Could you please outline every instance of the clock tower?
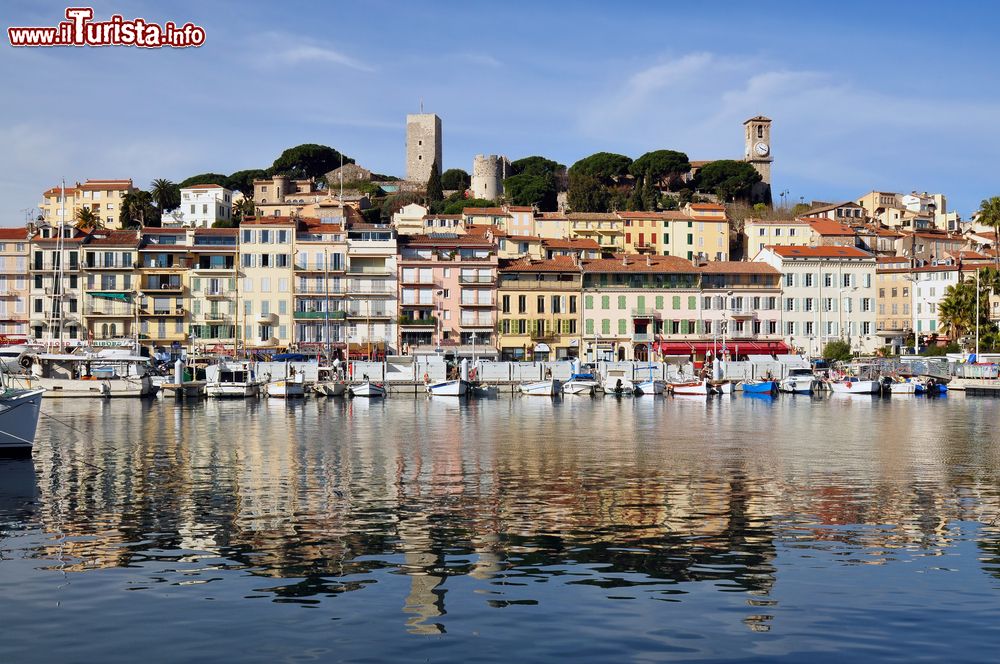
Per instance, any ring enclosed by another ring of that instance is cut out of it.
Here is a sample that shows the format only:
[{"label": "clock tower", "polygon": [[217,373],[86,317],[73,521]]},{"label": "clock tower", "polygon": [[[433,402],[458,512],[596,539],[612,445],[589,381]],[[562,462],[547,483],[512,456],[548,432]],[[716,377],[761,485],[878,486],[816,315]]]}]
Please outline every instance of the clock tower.
[{"label": "clock tower", "polygon": [[757,116],[747,120],[743,123],[745,128],[745,155],[744,160],[749,163],[760,173],[762,180],[753,188],[752,197],[756,201],[771,204],[771,165],[773,161],[770,136],[771,120],[763,116]]}]

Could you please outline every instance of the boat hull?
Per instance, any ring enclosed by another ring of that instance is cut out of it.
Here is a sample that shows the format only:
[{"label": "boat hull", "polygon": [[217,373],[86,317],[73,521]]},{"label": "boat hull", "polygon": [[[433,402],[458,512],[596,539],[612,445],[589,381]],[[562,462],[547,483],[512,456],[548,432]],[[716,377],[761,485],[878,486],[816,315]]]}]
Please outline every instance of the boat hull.
[{"label": "boat hull", "polygon": [[317,394],[329,397],[336,397],[344,395],[347,390],[347,385],[343,382],[324,382],[313,385],[313,391]]},{"label": "boat hull", "polygon": [[140,398],[154,395],[156,391],[149,375],[124,378],[86,379],[71,379],[18,376],[13,377],[27,389],[41,388],[45,390],[47,398]]},{"label": "boat hull", "polygon": [[520,393],[531,396],[543,396],[550,397],[558,395],[562,386],[561,382],[557,380],[544,380],[540,381],[522,384],[519,387]]},{"label": "boat hull", "polygon": [[854,381],[831,381],[829,384],[832,391],[839,394],[865,394],[870,395],[879,392],[879,382],[871,380],[858,380]]},{"label": "boat hull", "polygon": [[805,394],[811,394],[815,388],[815,379],[811,377],[794,378],[790,377],[783,380],[779,383],[779,390],[786,393]]},{"label": "boat hull", "polygon": [[0,397],[0,453],[16,454],[30,450],[33,444],[40,412],[42,398],[44,391],[39,388],[29,390],[12,390]]},{"label": "boat hull", "polygon": [[635,384],[635,388],[642,394],[657,395],[661,395],[665,392],[666,386],[665,381],[655,380],[639,381]]},{"label": "boat hull", "polygon": [[744,382],[742,385],[743,392],[753,394],[772,394],[777,393],[778,389],[775,381],[760,381],[758,382]]},{"label": "boat hull", "polygon": [[355,397],[366,398],[381,398],[386,395],[386,391],[384,387],[373,383],[363,383],[350,388],[350,394]]},{"label": "boat hull", "polygon": [[303,383],[299,381],[282,380],[269,383],[266,388],[268,396],[272,398],[300,398],[305,396],[305,391]]},{"label": "boat hull", "polygon": [[255,383],[206,383],[205,390],[207,396],[213,398],[251,398],[259,396],[259,386]]},{"label": "boat hull", "polygon": [[468,387],[468,382],[461,380],[453,380],[434,384],[427,384],[426,389],[427,393],[432,396],[457,397],[463,396],[467,393]]},{"label": "boat hull", "polygon": [[670,388],[671,392],[676,395],[705,396],[711,394],[711,389],[706,381],[697,381],[681,383],[671,383]]},{"label": "boat hull", "polygon": [[583,380],[570,380],[563,384],[562,390],[564,394],[577,395],[593,395],[598,387],[597,381]]}]

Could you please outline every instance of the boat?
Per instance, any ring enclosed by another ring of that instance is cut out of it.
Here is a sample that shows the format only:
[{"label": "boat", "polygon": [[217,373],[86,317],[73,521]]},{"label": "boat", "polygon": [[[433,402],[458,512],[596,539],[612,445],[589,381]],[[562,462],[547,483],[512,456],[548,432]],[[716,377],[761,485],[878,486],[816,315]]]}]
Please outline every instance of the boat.
[{"label": "boat", "polygon": [[893,378],[888,376],[883,378],[881,386],[884,392],[892,395],[915,394],[923,394],[926,390],[924,384],[918,380],[910,378]]},{"label": "boat", "polygon": [[709,381],[709,386],[714,393],[723,395],[732,394],[734,385],[732,381],[726,380],[722,380],[720,381]]},{"label": "boat", "polygon": [[707,380],[700,380],[677,382],[671,382],[669,385],[670,392],[675,395],[689,395],[706,396],[714,392]]},{"label": "boat", "polygon": [[438,383],[430,383],[426,384],[426,390],[429,395],[434,396],[443,396],[460,397],[465,395],[469,387],[468,381],[460,380],[451,380]]},{"label": "boat", "polygon": [[253,398],[259,395],[262,381],[258,380],[253,364],[249,362],[243,361],[241,362],[221,362],[206,368],[206,382],[205,389],[207,396],[217,398]]},{"label": "boat", "polygon": [[354,397],[369,398],[380,398],[385,397],[387,392],[384,385],[367,380],[364,382],[349,388],[349,394]]},{"label": "boat", "polygon": [[609,369],[605,376],[602,386],[604,392],[615,396],[630,395],[628,396],[641,394],[632,380],[628,378],[624,370],[616,369]]},{"label": "boat", "polygon": [[770,380],[760,380],[758,381],[746,381],[741,384],[743,392],[749,394],[769,394],[776,395],[778,392],[778,386],[776,381]]},{"label": "boat", "polygon": [[661,395],[666,391],[666,382],[661,380],[647,380],[635,383],[635,388],[640,394]]},{"label": "boat", "polygon": [[877,394],[880,390],[880,383],[876,380],[863,380],[853,376],[848,376],[841,379],[828,381],[830,388],[834,393],[847,394]]},{"label": "boat", "polygon": [[317,380],[312,387],[313,392],[321,396],[334,397],[341,396],[347,393],[347,385],[343,378],[339,367],[327,366],[319,366],[317,372]]},{"label": "boat", "polygon": [[152,381],[150,358],[114,351],[101,353],[40,353],[23,355],[20,366],[28,365],[28,373],[10,375],[27,389],[39,387],[45,389],[49,398],[122,397],[145,397],[155,395],[157,390]]},{"label": "boat", "polygon": [[534,396],[548,396],[546,397],[557,396],[560,392],[563,384],[558,380],[551,379],[519,384],[519,390],[522,394]]},{"label": "boat", "polygon": [[266,390],[268,397],[275,398],[297,398],[305,396],[304,374],[294,374],[286,378],[267,383]]},{"label": "boat", "polygon": [[803,367],[789,369],[788,375],[779,382],[779,390],[786,393],[811,394],[816,387],[816,379],[811,369]]},{"label": "boat", "polygon": [[21,389],[6,386],[9,381],[5,381],[0,397],[0,454],[13,454],[29,452],[33,445],[39,417],[42,397],[45,392],[42,388]]},{"label": "boat", "polygon": [[575,373],[571,375],[570,379],[563,384],[562,388],[563,394],[584,395],[593,395],[600,385],[595,376],[590,373]]}]

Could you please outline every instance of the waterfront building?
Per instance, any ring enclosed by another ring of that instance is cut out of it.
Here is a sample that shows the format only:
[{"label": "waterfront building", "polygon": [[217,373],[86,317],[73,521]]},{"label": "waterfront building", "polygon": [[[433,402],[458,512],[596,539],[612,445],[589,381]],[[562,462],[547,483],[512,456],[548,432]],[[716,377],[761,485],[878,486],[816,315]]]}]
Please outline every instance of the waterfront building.
[{"label": "waterfront building", "polygon": [[188,310],[186,304],[189,296],[188,281],[190,272],[189,239],[185,229],[154,228],[143,228],[136,279],[140,295],[138,303],[139,333],[141,344],[155,350],[169,348],[175,353],[187,344]]},{"label": "waterfront building", "polygon": [[549,259],[525,258],[504,261],[500,267],[497,291],[498,307],[498,344],[501,361],[560,360],[578,357],[580,352],[583,309],[581,305],[582,289],[582,273],[579,260],[569,256],[560,256]]},{"label": "waterfront building", "polygon": [[430,354],[441,348],[457,357],[496,355],[495,320],[498,257],[496,244],[490,234],[469,236],[410,236],[400,240],[398,261],[399,289],[399,333],[398,346],[403,354]]},{"label": "waterfront building", "polygon": [[[694,342],[682,342],[678,344],[663,344],[658,348],[662,354],[685,354],[685,346],[696,355],[706,355],[710,343],[713,351],[721,347],[720,339],[725,339],[731,357],[758,354],[779,354],[788,352],[781,328],[781,274],[773,267],[764,263],[725,261],[710,261],[701,264],[699,325],[701,340]],[[674,329],[664,331],[664,339],[670,339]]]},{"label": "waterfront building", "polygon": [[596,213],[570,212],[565,214],[568,221],[568,238],[573,239],[586,239],[595,240],[602,250],[611,253],[620,253],[625,251],[625,235],[623,219],[614,213]]},{"label": "waterfront building", "polygon": [[180,189],[180,205],[175,209],[164,213],[161,217],[161,227],[211,228],[217,222],[229,223],[232,219],[233,195],[232,191],[217,184],[198,184]]},{"label": "waterfront building", "polygon": [[648,360],[657,334],[669,335],[673,338],[695,338],[704,331],[698,324],[699,268],[690,261],[674,256],[643,256],[622,254],[612,258],[583,261],[583,335],[584,355],[588,361],[605,360]]},{"label": "waterfront building", "polygon": [[340,202],[333,198],[334,191],[327,189],[316,189],[314,178],[294,179],[281,175],[276,175],[269,179],[259,179],[253,181],[256,218],[304,217],[317,215],[316,206],[325,203],[339,207]]},{"label": "waterfront building", "polygon": [[914,279],[910,260],[905,257],[878,256],[877,261],[876,277],[877,295],[877,314],[876,333],[890,352],[895,353],[901,352],[907,336],[913,332],[913,317],[911,313],[912,299],[911,291]]},{"label": "waterfront building", "polygon": [[895,255],[912,258],[917,266],[928,263],[932,264],[936,261],[943,260],[946,254],[957,252],[965,248],[968,243],[966,237],[960,234],[933,230],[925,231],[900,231],[894,240]]},{"label": "waterfront building", "polygon": [[913,315],[916,332],[921,338],[921,344],[926,343],[925,339],[934,334],[942,342],[954,340],[941,325],[938,309],[949,287],[956,285],[963,277],[961,267],[957,264],[942,264],[911,268],[910,272],[913,280]]},{"label": "waterfront building", "polygon": [[295,233],[294,336],[295,347],[300,350],[314,349],[324,353],[328,349],[342,354],[347,342],[346,328],[348,295],[347,262],[348,245],[344,216],[324,219],[303,219],[298,222]]},{"label": "waterfront building", "polygon": [[190,244],[190,308],[189,346],[193,349],[217,353],[236,353],[238,339],[237,320],[239,313],[238,228],[197,228],[189,232]]},{"label": "waterfront building", "polygon": [[656,212],[617,212],[624,230],[623,249],[624,253],[639,253],[668,256],[676,256],[692,260],[700,257],[706,260],[727,260],[729,256],[729,222],[724,205],[705,203],[688,204],[683,210]]},{"label": "waterfront building", "polygon": [[239,285],[241,306],[237,313],[244,343],[248,349],[287,349],[292,342],[294,297],[293,292],[296,219],[288,217],[258,217],[245,219],[239,229]]},{"label": "waterfront building", "polygon": [[348,331],[351,357],[376,357],[397,353],[397,240],[395,231],[387,224],[372,224],[351,220],[347,226],[347,257]]},{"label": "waterfront building", "polygon": [[70,225],[52,225],[41,221],[34,229],[28,244],[30,259],[28,272],[29,280],[29,323],[32,339],[42,343],[63,345],[78,345],[84,337],[81,300],[81,247],[86,235]]},{"label": "waterfront building", "polygon": [[23,343],[28,339],[29,282],[28,265],[28,231],[25,227],[0,229],[0,345]]},{"label": "waterfront building", "polygon": [[803,247],[769,246],[758,252],[754,260],[769,264],[782,274],[782,320],[784,338],[790,346],[813,356],[820,356],[826,344],[834,340],[846,340],[856,351],[872,352],[881,344],[876,335],[875,278],[876,256],[857,248],[835,246]]},{"label": "waterfront building", "polygon": [[751,218],[745,221],[743,235],[743,256],[750,259],[766,246],[773,245],[796,246],[810,246],[812,239],[811,227],[808,222],[800,219],[784,220],[775,220],[755,219]]},{"label": "waterfront building", "polygon": [[61,222],[75,225],[77,212],[84,207],[92,210],[103,225],[110,229],[121,229],[120,221],[121,201],[125,194],[135,190],[131,179],[121,180],[96,180],[88,179],[84,184],[77,183],[64,188],[60,186],[53,187],[43,193],[43,199],[39,206],[42,220],[53,226],[57,226]]},{"label": "waterfront building", "polygon": [[136,267],[139,262],[138,252],[141,240],[140,230],[107,230],[99,229],[90,234],[82,245],[83,257],[83,317],[87,339],[96,344],[123,342],[136,337],[139,312],[136,303],[139,285],[135,277]]}]

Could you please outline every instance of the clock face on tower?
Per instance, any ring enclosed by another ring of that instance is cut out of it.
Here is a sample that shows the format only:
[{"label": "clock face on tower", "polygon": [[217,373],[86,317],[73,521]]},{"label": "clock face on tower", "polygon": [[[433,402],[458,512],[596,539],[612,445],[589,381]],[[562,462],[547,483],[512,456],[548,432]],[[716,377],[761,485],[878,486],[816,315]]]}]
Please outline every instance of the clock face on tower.
[{"label": "clock face on tower", "polygon": [[767,144],[763,142],[757,142],[754,147],[754,150],[757,155],[762,157],[767,156],[769,152],[769,148]]}]

